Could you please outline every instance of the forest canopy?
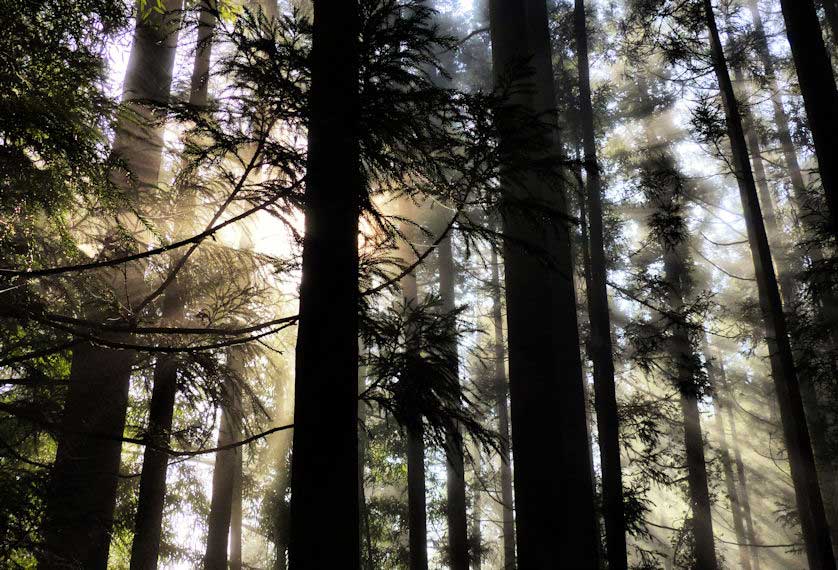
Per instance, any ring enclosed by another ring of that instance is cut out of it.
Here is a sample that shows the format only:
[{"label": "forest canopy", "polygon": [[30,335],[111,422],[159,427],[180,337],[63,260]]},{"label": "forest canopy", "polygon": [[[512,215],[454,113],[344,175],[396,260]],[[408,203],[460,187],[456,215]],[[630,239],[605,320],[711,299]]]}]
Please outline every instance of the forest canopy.
[{"label": "forest canopy", "polygon": [[398,570],[610,570],[837,569],[838,546],[838,0],[0,0],[0,567],[12,569]]}]

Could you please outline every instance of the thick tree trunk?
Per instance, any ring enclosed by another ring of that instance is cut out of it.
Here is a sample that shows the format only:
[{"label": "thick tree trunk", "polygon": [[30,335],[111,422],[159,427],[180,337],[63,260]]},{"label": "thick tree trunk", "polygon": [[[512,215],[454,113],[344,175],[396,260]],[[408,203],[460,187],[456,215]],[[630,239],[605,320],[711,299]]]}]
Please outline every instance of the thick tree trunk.
[{"label": "thick tree trunk", "polygon": [[506,349],[504,340],[501,290],[497,250],[493,245],[491,254],[492,276],[492,317],[495,338],[494,342],[496,403],[495,407],[498,420],[498,432],[501,438],[500,447],[501,460],[500,471],[501,484],[503,548],[503,570],[512,570],[516,569],[513,498],[513,481],[510,460],[510,446],[509,413],[507,401],[508,395],[508,385],[506,373]]},{"label": "thick tree trunk", "polygon": [[234,461],[234,474],[232,496],[230,527],[229,570],[242,570],[242,528],[243,506],[243,457],[242,448],[238,448]]},{"label": "thick tree trunk", "polygon": [[618,414],[615,383],[610,319],[606,283],[606,264],[603,231],[602,190],[596,147],[590,86],[586,20],[584,0],[576,0],[574,20],[579,74],[579,100],[585,163],[589,228],[590,278],[587,292],[590,324],[590,349],[593,368],[596,412],[602,474],[603,515],[605,527],[608,566],[610,570],[625,570],[628,566],[621,468]]},{"label": "thick tree trunk", "polygon": [[[69,388],[42,527],[44,541],[39,560],[43,567],[64,567],[94,570],[106,568],[115,505],[118,476],[131,370],[135,357],[134,352],[109,349],[87,343],[74,349]],[[114,154],[124,160],[140,190],[156,185],[161,162],[162,132],[154,123],[155,117],[147,107],[131,101],[146,100],[164,102],[169,96],[179,20],[180,0],[167,0],[164,14],[154,13],[146,19],[138,18],[124,84],[124,100],[136,113],[138,119],[124,120],[118,125],[113,148]],[[129,197],[135,192],[127,177],[121,173],[114,176],[114,183]],[[104,318],[97,306],[86,310],[91,321]],[[132,272],[131,279],[140,279],[139,272]],[[138,283],[130,282],[132,295]]]},{"label": "thick tree trunk", "polygon": [[733,162],[738,183],[753,258],[770,357],[771,368],[778,400],[801,523],[810,567],[828,570],[836,568],[820,489],[796,371],[794,365],[785,318],[753,175],[750,164],[738,103],[734,93],[710,0],[704,0],[704,4],[712,51],[714,67],[722,95],[729,137],[733,153]]},{"label": "thick tree trunk", "polygon": [[[692,517],[695,563],[694,570],[716,570],[718,566],[715,551],[711,507],[704,449],[704,442],[698,405],[699,395],[696,384],[696,372],[694,364],[694,350],[686,327],[680,323],[673,323],[670,353],[675,360],[675,371],[681,409],[684,420],[684,438],[686,454],[689,501]],[[685,292],[683,284],[688,271],[684,259],[685,244],[662,244],[664,248],[664,262],[665,276],[669,290],[669,306],[676,314],[683,310]]]},{"label": "thick tree trunk", "polygon": [[719,449],[727,496],[729,501],[736,539],[739,544],[738,549],[741,568],[745,570],[751,570],[751,565],[748,545],[748,537],[745,531],[744,519],[742,513],[737,485],[728,445],[724,417],[724,398],[716,370],[716,366],[712,361],[706,342],[704,348],[707,372],[711,388],[714,392],[715,426],[719,444]]},{"label": "thick tree trunk", "polygon": [[[569,230],[561,215],[567,211],[564,194],[529,168],[517,166],[514,177],[507,173],[503,178],[505,193],[503,208],[505,240],[504,249],[512,423],[512,447],[515,463],[515,494],[519,567],[526,569],[555,568],[597,569],[598,542],[593,483],[589,469],[587,431]],[[559,157],[555,117],[555,102],[545,0],[493,0],[491,4],[491,28],[495,82],[500,87],[508,80],[508,74],[529,60],[536,75],[525,80],[532,89],[521,89],[510,96],[510,106],[499,111],[498,119],[502,148],[507,157],[519,146],[522,125],[516,118],[515,106],[545,118],[546,135],[541,135],[531,157]],[[559,213],[548,221],[514,207],[522,201],[534,201]],[[546,251],[552,258],[548,265],[531,251]],[[545,442],[549,442],[550,453],[545,453]]]},{"label": "thick tree trunk", "polygon": [[[303,248],[299,327],[296,354],[295,402],[290,535],[290,566],[292,570],[321,570],[325,568],[359,569],[357,391],[358,353],[358,218],[362,188],[359,152],[360,123],[359,84],[359,9],[357,0],[332,2],[314,1],[314,22],[311,67],[305,233]],[[340,530],[330,535],[329,548],[323,548],[323,513],[328,513],[330,526]]]},{"label": "thick tree trunk", "polygon": [[[130,566],[131,570],[155,570],[157,566],[164,504],[166,491],[166,473],[168,465],[168,455],[162,451],[146,447],[144,452]],[[178,364],[176,355],[160,354],[155,365],[152,393],[148,423],[149,434],[155,444],[167,448],[172,423],[177,385]],[[200,107],[206,106],[208,91],[208,79],[211,51],[211,40],[215,23],[215,15],[211,10],[202,9],[199,16],[198,39],[191,80],[190,104]],[[162,323],[172,326],[179,324],[184,318],[184,290],[177,278],[164,293]],[[184,234],[183,222],[175,220],[176,235]]]},{"label": "thick tree trunk", "polygon": [[[449,536],[449,563],[451,570],[468,570],[469,565],[468,542],[468,527],[466,507],[466,491],[463,452],[463,436],[456,425],[453,432],[448,434],[446,443],[447,507],[446,511]],[[443,312],[448,313],[455,311],[455,290],[456,272],[453,256],[450,232],[441,241],[438,247],[440,291]],[[451,376],[458,379],[458,361],[454,359],[449,363]],[[456,353],[456,347],[451,347],[453,353]]]},{"label": "thick tree trunk", "polygon": [[[241,474],[241,446],[230,449],[224,449],[216,452],[208,526],[207,545],[204,560],[204,570],[228,570],[228,548],[237,476]],[[236,384],[243,370],[242,356],[234,349],[229,352],[231,372],[238,378],[228,377],[225,381],[225,401],[222,406],[221,419],[218,438],[218,447],[227,446],[241,440],[241,411],[239,389]]]},{"label": "thick tree trunk", "polygon": [[822,184],[827,201],[832,235],[838,237],[838,97],[832,65],[823,39],[817,14],[812,0],[780,0],[788,38],[808,119],[808,125],[812,135]]}]

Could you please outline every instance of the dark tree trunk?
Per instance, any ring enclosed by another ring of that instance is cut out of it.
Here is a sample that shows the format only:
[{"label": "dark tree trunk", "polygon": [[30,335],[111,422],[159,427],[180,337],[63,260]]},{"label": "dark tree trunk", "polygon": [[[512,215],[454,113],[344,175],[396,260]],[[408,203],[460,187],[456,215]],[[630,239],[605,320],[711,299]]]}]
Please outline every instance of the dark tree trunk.
[{"label": "dark tree trunk", "polygon": [[711,3],[703,0],[712,49],[714,67],[722,95],[734,165],[754,263],[772,370],[799,513],[810,567],[828,570],[835,568],[830,535],[820,491],[811,443],[789,340],[787,327],[755,184],[742,125],[742,118],[730,78]]},{"label": "dark tree trunk", "polygon": [[[753,521],[751,510],[747,484],[747,475],[741,453],[741,449],[736,428],[735,415],[731,405],[724,405],[730,425],[736,471],[736,475],[738,483],[738,494],[747,535],[747,541],[751,546],[751,559],[753,566],[753,570],[760,570],[758,541]],[[729,389],[723,364],[719,362],[719,376],[721,393],[720,398],[724,399],[727,404],[731,402]]]},{"label": "dark tree trunk", "polygon": [[[357,0],[332,2],[314,1],[314,23],[311,65],[305,226],[300,297],[300,316],[296,354],[294,434],[291,483],[290,566],[292,570],[359,569],[359,530],[357,397],[358,347],[358,218],[362,188],[359,152],[360,123],[359,84],[359,9]],[[323,547],[323,517],[328,512],[330,526],[340,530],[330,535],[328,549]]]},{"label": "dark tree trunk", "polygon": [[[447,499],[447,518],[449,537],[449,563],[451,570],[468,570],[469,565],[468,542],[468,527],[466,507],[466,493],[463,451],[463,438],[458,426],[454,426],[452,432],[447,435],[446,447]],[[448,313],[455,311],[455,287],[456,275],[450,233],[441,240],[438,248],[440,291],[443,312]],[[449,372],[453,378],[458,378],[458,360],[452,359]],[[451,352],[456,354],[456,347],[451,347]]]},{"label": "dark tree trunk", "polygon": [[715,424],[719,445],[719,450],[727,495],[730,506],[734,529],[738,545],[740,563],[742,570],[751,570],[751,565],[748,546],[748,537],[745,531],[744,519],[742,513],[737,485],[728,445],[724,417],[724,397],[716,371],[716,367],[711,358],[705,342],[705,358],[707,362],[707,372],[711,388],[714,392]]},{"label": "dark tree trunk", "polygon": [[513,496],[513,481],[510,460],[509,430],[508,385],[506,374],[506,350],[504,340],[501,290],[497,250],[493,245],[491,254],[492,274],[492,292],[493,296],[492,315],[495,339],[494,343],[496,402],[496,412],[498,419],[498,432],[501,438],[500,447],[501,460],[500,471],[501,484],[503,548],[503,570],[512,570],[516,569],[515,550]]},{"label": "dark tree trunk", "polygon": [[590,84],[586,18],[584,0],[576,0],[574,20],[579,74],[579,100],[585,163],[589,228],[590,278],[587,292],[590,324],[590,349],[593,368],[596,413],[602,473],[603,515],[605,527],[608,567],[612,570],[624,570],[628,568],[621,468],[618,416],[606,279],[606,264],[603,228],[602,195],[601,181],[597,157]]},{"label": "dark tree trunk", "polygon": [[832,235],[838,237],[838,97],[832,65],[823,39],[817,14],[812,0],[780,0],[788,38],[808,119],[808,125],[812,135],[822,183],[827,202]]},{"label": "dark tree trunk", "polygon": [[[416,413],[406,421],[405,429],[407,437],[408,521],[409,545],[409,570],[428,570],[427,543],[427,521],[424,430],[423,417]],[[407,308],[415,307],[418,301],[418,292],[415,274],[411,273],[401,279],[402,295]],[[419,358],[417,343],[410,339],[414,331],[408,331],[408,350],[412,352],[411,357]],[[409,247],[403,247],[403,254],[406,262],[412,262],[415,256]],[[403,224],[402,231],[406,236],[412,237],[414,233],[408,224]],[[414,373],[409,372],[408,376],[414,382],[421,382],[421,378],[416,378]],[[410,213],[404,213],[407,218]]]},{"label": "dark tree trunk", "polygon": [[425,477],[423,428],[421,417],[415,424],[406,426],[407,436],[407,466],[408,488],[408,520],[409,542],[409,570],[428,570],[427,545],[426,484]]},{"label": "dark tree trunk", "polygon": [[[503,209],[505,241],[504,250],[512,425],[512,447],[515,463],[515,494],[519,567],[526,569],[557,568],[597,569],[598,542],[593,483],[589,467],[585,401],[582,379],[569,229],[561,215],[567,211],[564,194],[527,166],[503,177],[505,192]],[[546,3],[542,0],[493,0],[491,4],[491,29],[495,84],[502,86],[510,72],[529,60],[535,69],[535,77],[526,79],[531,90],[522,89],[511,95],[510,106],[500,110],[498,117],[502,151],[508,157],[519,144],[521,126],[513,105],[549,119],[545,124],[546,134],[539,137],[537,150],[531,150],[531,157],[559,157]],[[548,221],[514,207],[521,201],[534,201],[560,213]],[[546,251],[553,258],[547,264],[531,251]],[[545,442],[549,442],[550,453],[545,453]]]},{"label": "dark tree trunk", "polygon": [[[63,414],[61,431],[43,521],[43,549],[39,554],[40,564],[45,567],[66,567],[93,570],[106,569],[116,496],[121,450],[121,439],[124,430],[131,370],[136,355],[131,351],[114,350],[86,343],[74,349],[70,377],[70,386]],[[147,107],[131,101],[150,100],[163,103],[169,96],[179,20],[180,0],[167,0],[164,14],[154,13],[146,19],[138,19],[124,83],[124,100],[136,112],[138,119],[126,120],[118,124],[113,153],[123,159],[138,183],[134,189],[123,172],[114,174],[114,184],[127,196],[157,183],[161,160],[162,131],[154,125],[154,115]],[[129,293],[134,294],[140,278],[139,271],[131,271],[129,277]],[[106,318],[97,307],[87,307],[87,317],[92,320]]]},{"label": "dark tree trunk", "polygon": [[[695,549],[695,570],[716,570],[718,566],[715,551],[711,507],[704,449],[704,442],[698,405],[700,395],[696,384],[695,353],[686,326],[679,322],[672,324],[671,354],[675,361],[675,378],[680,397],[680,405],[684,421],[684,438],[686,454],[689,501],[692,517],[692,526]],[[665,276],[669,292],[669,305],[671,310],[679,314],[684,310],[684,284],[688,270],[685,263],[685,244],[662,244],[664,248],[664,262]]]},{"label": "dark tree trunk", "polygon": [[[131,553],[130,570],[155,570],[157,566],[164,504],[166,492],[166,474],[168,463],[168,454],[146,446],[144,451],[134,535]],[[168,447],[177,387],[178,360],[175,355],[161,354],[155,364],[154,377],[148,423],[149,435],[154,443],[161,447]],[[211,10],[202,9],[199,17],[198,40],[191,79],[190,104],[200,107],[206,106],[208,90],[208,79],[211,51],[211,39],[215,23],[215,15]],[[162,323],[176,327],[184,318],[184,291],[180,281],[176,279],[164,293]],[[175,220],[176,234],[183,234],[183,224]]]},{"label": "dark tree trunk", "polygon": [[[210,508],[208,523],[207,545],[204,561],[204,570],[228,570],[228,541],[230,533],[237,479],[241,473],[241,446],[229,449],[224,449],[216,452]],[[241,439],[241,410],[238,383],[243,367],[242,355],[234,349],[229,352],[231,374],[225,381],[225,400],[223,404],[218,439],[218,447],[229,446]],[[239,529],[239,547],[240,545],[240,527]]]},{"label": "dark tree trunk", "polygon": [[[749,5],[756,32],[757,50],[764,67],[771,91],[775,119],[787,169],[791,179],[794,198],[802,225],[812,237],[817,234],[813,214],[808,204],[807,189],[803,180],[794,145],[789,131],[788,118],[783,107],[775,74],[773,57],[770,53],[760,12],[755,0],[750,0]],[[836,480],[836,467],[827,438],[826,420],[814,385],[805,373],[799,379],[801,393],[821,483],[824,483],[823,498],[827,505],[832,504],[826,515],[830,524],[833,549],[838,543],[838,495],[832,481]],[[788,265],[779,264],[782,297],[787,309],[793,307],[795,280],[786,267],[798,268],[800,264],[793,256],[789,256]],[[833,326],[838,320],[838,297],[827,288],[816,301],[824,322]],[[757,139],[749,133],[748,142],[754,154],[755,175],[759,184]],[[811,244],[806,248],[815,263],[823,261],[823,251],[819,245]],[[770,237],[777,231],[770,212],[765,212],[766,228]],[[836,347],[835,332],[827,340],[832,347]],[[835,7],[835,0],[825,0],[822,4]],[[760,200],[766,204],[760,187]]]}]

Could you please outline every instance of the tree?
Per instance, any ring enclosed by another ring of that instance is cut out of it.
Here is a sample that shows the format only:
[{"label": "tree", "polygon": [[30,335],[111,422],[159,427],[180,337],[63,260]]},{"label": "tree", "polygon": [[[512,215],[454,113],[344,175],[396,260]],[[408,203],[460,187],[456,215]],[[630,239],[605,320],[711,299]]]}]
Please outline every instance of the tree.
[{"label": "tree", "polygon": [[[509,161],[504,176],[504,252],[512,425],[512,451],[515,463],[515,488],[518,560],[521,568],[573,567],[596,568],[598,547],[592,483],[588,459],[588,443],[569,239],[563,193],[553,185],[545,184],[532,167],[519,169],[514,174]],[[521,112],[545,118],[529,147],[530,158],[546,157],[554,167],[557,154],[551,60],[545,3],[537,0],[526,2],[497,0],[491,4],[491,28],[495,82],[497,89],[509,84],[512,73],[525,62],[532,62],[534,75],[520,82],[529,89],[515,89],[497,115],[502,151],[508,159],[521,142]],[[544,209],[535,221],[514,207],[529,200]],[[545,456],[541,442],[554,437],[554,452]],[[545,263],[527,252],[546,251],[549,261]],[[573,513],[573,520],[563,518],[556,513]]]},{"label": "tree", "polygon": [[[357,374],[358,362],[358,259],[357,242],[361,187],[359,156],[359,6],[356,0],[328,4],[321,0],[314,3],[305,211],[306,215],[296,362],[294,432],[291,482],[290,563],[291,570],[316,570],[332,567],[359,569],[358,494]],[[329,548],[322,548],[323,514],[336,529]]]},{"label": "tree", "polygon": [[[240,498],[241,490],[241,447],[233,447],[241,438],[241,430],[242,417],[240,384],[244,366],[243,356],[237,349],[229,350],[230,366],[230,373],[225,382],[218,439],[218,448],[225,448],[216,452],[212,483],[212,496],[209,515],[206,551],[204,558],[204,570],[228,570],[228,538],[230,534],[234,503],[234,495],[237,490]],[[241,501],[239,497],[238,503],[240,524],[240,515]],[[240,526],[239,528],[239,553],[240,557]]]},{"label": "tree", "polygon": [[[166,488],[166,475],[168,464],[168,454],[155,447],[168,447],[177,390],[178,360],[177,355],[161,354],[156,361],[149,415],[149,437],[156,446],[147,446],[144,451],[134,537],[132,544],[131,563],[132,570],[155,570],[157,565]],[[216,17],[214,4],[202,4],[199,8],[198,37],[190,85],[189,104],[199,108],[206,107],[208,96],[208,85],[213,31]],[[185,290],[181,279],[176,279],[167,288],[163,296],[163,323],[172,326],[180,326],[184,318]],[[186,234],[183,221],[176,221],[176,233],[180,235]]]},{"label": "tree", "polygon": [[628,567],[621,467],[618,417],[611,338],[611,327],[608,304],[605,250],[603,232],[602,187],[597,157],[591,94],[585,4],[583,0],[575,0],[574,23],[579,75],[579,102],[584,152],[589,227],[590,287],[587,293],[591,331],[590,346],[593,368],[597,423],[602,469],[602,488],[608,564],[610,569],[624,570]]},{"label": "tree", "polygon": [[823,189],[828,206],[830,232],[833,237],[838,237],[838,164],[835,153],[838,146],[838,91],[828,52],[827,52],[813,0],[780,0],[788,39],[791,49],[808,119],[808,126],[812,134]]},{"label": "tree", "polygon": [[[446,445],[447,471],[447,511],[449,550],[449,564],[452,570],[469,570],[468,532],[466,509],[466,489],[463,451],[463,439],[461,428],[455,424],[447,437]],[[440,242],[438,250],[439,254],[439,271],[440,293],[442,301],[441,310],[446,313],[453,313],[456,307],[455,296],[456,271],[453,256],[450,232]],[[451,376],[459,378],[456,346],[451,347],[452,360],[449,364]]]},{"label": "tree", "polygon": [[[44,543],[43,564],[70,564],[92,569],[106,568],[120,462],[121,440],[125,423],[129,383],[133,360],[132,352],[104,348],[88,342],[74,348],[69,391],[63,414],[61,431],[43,525]],[[180,0],[170,0],[164,4],[165,9],[148,14],[138,13],[133,45],[123,87],[126,106],[135,117],[125,116],[118,125],[113,148],[114,154],[125,163],[129,173],[114,173],[114,184],[127,198],[133,194],[132,180],[136,180],[136,189],[143,190],[156,185],[161,161],[162,135],[153,112],[145,101],[164,105],[169,95],[179,19]],[[91,321],[109,317],[100,307],[88,305],[85,309]],[[139,284],[129,282],[138,275],[134,272],[129,278],[128,289]]]},{"label": "tree", "polygon": [[501,464],[500,468],[502,512],[503,558],[503,570],[513,570],[516,566],[513,497],[513,479],[510,461],[508,392],[508,385],[506,373],[506,350],[503,331],[502,289],[500,283],[498,254],[497,248],[493,246],[491,255],[492,287],[492,318],[494,334],[494,357],[496,414],[498,418],[497,430],[501,439],[500,446]]},{"label": "tree", "polygon": [[727,131],[733,155],[734,170],[738,183],[756,275],[762,313],[769,349],[772,372],[778,399],[800,517],[810,566],[818,568],[836,568],[834,558],[809,435],[779,291],[742,125],[742,116],[729,74],[711,2],[704,0],[703,7],[711,44],[713,66],[720,89],[725,112]]}]

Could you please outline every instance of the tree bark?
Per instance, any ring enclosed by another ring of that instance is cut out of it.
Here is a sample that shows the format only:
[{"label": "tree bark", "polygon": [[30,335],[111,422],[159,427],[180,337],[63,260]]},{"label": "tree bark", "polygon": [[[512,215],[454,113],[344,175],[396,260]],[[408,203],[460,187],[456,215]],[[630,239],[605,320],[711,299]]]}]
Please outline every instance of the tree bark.
[{"label": "tree bark", "polygon": [[[417,413],[407,419],[405,427],[407,438],[408,517],[409,570],[428,570],[427,543],[427,521],[424,430],[423,418]],[[415,308],[418,302],[418,288],[415,274],[412,272],[401,279],[402,296],[407,309]],[[419,358],[417,343],[411,340],[414,331],[408,331],[408,350],[412,352],[412,357]],[[405,262],[412,262],[415,256],[412,249],[406,244],[402,251]],[[401,229],[404,235],[412,241],[414,232],[409,224],[404,223]],[[422,381],[409,371],[408,376],[414,382]],[[404,212],[405,217],[409,217],[409,212]]]},{"label": "tree bark", "polygon": [[[232,448],[215,452],[212,492],[208,522],[207,545],[204,560],[204,570],[228,570],[228,549],[236,482],[241,466],[241,447]],[[229,351],[231,374],[226,378],[224,387],[225,399],[222,405],[221,419],[218,438],[218,447],[226,446],[241,440],[241,406],[239,389],[236,383],[241,376],[244,366],[241,354],[235,349]]]},{"label": "tree bark", "polygon": [[[466,492],[463,453],[463,438],[458,424],[447,436],[446,444],[447,506],[446,512],[449,536],[449,563],[451,570],[469,570],[468,538],[468,527],[466,507]],[[456,276],[450,232],[441,241],[438,247],[440,292],[443,312],[448,313],[455,311],[455,286]],[[451,377],[459,378],[458,361],[454,358],[449,364]],[[456,347],[451,347],[452,353],[456,354]]]},{"label": "tree bark", "polygon": [[[94,570],[106,568],[116,497],[123,431],[126,417],[130,376],[135,354],[131,351],[109,349],[86,342],[74,349],[70,375],[70,386],[63,414],[61,430],[45,508],[42,530],[44,541],[38,560],[43,567],[64,567]],[[161,161],[162,130],[156,126],[154,113],[139,101],[165,102],[169,95],[179,22],[180,0],[167,0],[164,14],[154,12],[147,18],[138,18],[124,83],[124,101],[137,115],[118,123],[113,147],[114,154],[122,159],[138,184],[134,188],[124,173],[114,175],[114,183],[126,197],[157,184]],[[91,321],[106,317],[97,306],[85,309]],[[138,271],[131,274],[129,295],[134,293],[140,279]]]},{"label": "tree bark", "polygon": [[606,263],[603,231],[602,188],[597,154],[590,83],[586,17],[584,0],[575,0],[574,20],[579,76],[579,101],[584,151],[589,228],[590,281],[587,292],[590,326],[590,349],[593,365],[596,412],[602,475],[603,515],[605,527],[608,567],[612,570],[625,570],[628,566],[621,468],[618,415],[606,278]]},{"label": "tree bark", "polygon": [[728,132],[733,154],[733,162],[739,188],[755,270],[771,365],[798,507],[810,567],[828,570],[835,569],[830,536],[820,491],[811,443],[789,340],[788,331],[781,300],[747,149],[738,102],[735,96],[710,0],[703,0],[712,50],[713,64],[722,96]]},{"label": "tree bark", "polygon": [[[687,478],[695,551],[695,570],[716,570],[718,566],[715,551],[711,507],[704,449],[704,442],[698,405],[700,396],[696,384],[695,356],[689,333],[684,324],[673,322],[670,353],[675,360],[675,378],[680,398],[680,405],[684,421],[684,437],[687,466]],[[671,310],[679,314],[683,310],[685,293],[683,284],[688,272],[685,261],[685,243],[675,244],[663,244],[665,277],[669,291],[669,305]]]},{"label": "tree bark", "polygon": [[[730,425],[738,485],[738,492],[747,535],[747,541],[751,546],[751,559],[753,566],[753,570],[760,570],[758,540],[752,516],[747,484],[747,475],[741,453],[740,443],[737,432],[734,411],[730,405],[725,405]],[[719,373],[722,393],[720,397],[725,399],[726,403],[730,403],[730,393],[723,364],[719,362]]]},{"label": "tree bark", "polygon": [[713,364],[705,342],[705,359],[707,363],[706,368],[711,388],[714,392],[715,426],[719,444],[719,449],[727,496],[729,501],[736,539],[739,544],[738,549],[741,568],[745,570],[751,570],[751,565],[748,544],[749,540],[745,530],[744,521],[735,477],[728,444],[724,419],[724,398],[717,375],[715,363]]},{"label": "tree bark", "polygon": [[[593,484],[589,468],[585,403],[582,379],[569,229],[562,217],[567,211],[564,193],[535,172],[530,165],[506,171],[502,178],[505,193],[502,209],[504,220],[504,250],[512,425],[512,450],[514,455],[518,559],[520,568],[597,568],[598,542]],[[516,108],[550,119],[544,123],[546,134],[538,134],[537,148],[529,151],[532,158],[559,157],[553,81],[546,4],[543,0],[493,0],[491,4],[491,31],[495,85],[503,87],[510,72],[530,60],[536,75],[523,80],[527,87],[510,94],[509,106],[499,110],[497,119],[501,137],[501,150],[508,159],[519,144],[521,125],[516,119]],[[521,201],[535,202],[556,212],[555,216],[528,215],[516,206]],[[549,264],[531,251],[546,251],[551,258]],[[544,441],[549,442],[550,452],[545,454]]]},{"label": "tree bark", "polygon": [[492,276],[492,315],[495,339],[494,343],[496,403],[495,407],[498,420],[498,432],[501,438],[500,445],[501,464],[500,469],[502,509],[503,557],[503,570],[512,570],[516,569],[515,550],[513,497],[513,481],[510,460],[510,446],[509,413],[507,401],[508,395],[508,385],[506,373],[506,351],[504,339],[501,288],[497,250],[493,245],[491,254]]},{"label": "tree bark", "polygon": [[242,528],[243,506],[243,456],[241,448],[238,448],[234,460],[234,466],[230,527],[229,566],[229,570],[242,570]]},{"label": "tree bark", "polygon": [[[144,451],[130,566],[131,570],[156,570],[157,566],[166,489],[167,454],[147,446]],[[148,423],[149,434],[155,444],[162,447],[169,446],[169,434],[171,430],[177,386],[178,359],[175,355],[161,354],[155,364],[153,384]],[[200,108],[206,106],[208,93],[208,79],[211,51],[211,40],[215,23],[215,16],[212,10],[202,6],[199,18],[198,38],[190,86],[190,104]],[[162,322],[174,327],[184,319],[184,291],[180,280],[176,279],[164,293]],[[175,220],[175,235],[183,235],[184,224]]]},{"label": "tree bark", "polygon": [[[295,402],[290,537],[290,566],[292,570],[321,570],[325,568],[359,569],[357,387],[358,357],[358,219],[362,189],[360,172],[359,31],[359,8],[357,0],[330,2],[315,0],[308,138],[308,158],[299,327],[296,354]],[[328,513],[331,526],[340,530],[330,535],[329,548],[323,548],[323,516]]]},{"label": "tree bark", "polygon": [[812,0],[780,0],[781,6],[794,62],[818,161],[819,170],[828,208],[831,235],[838,238],[838,97],[832,65],[823,39],[817,14]]}]

